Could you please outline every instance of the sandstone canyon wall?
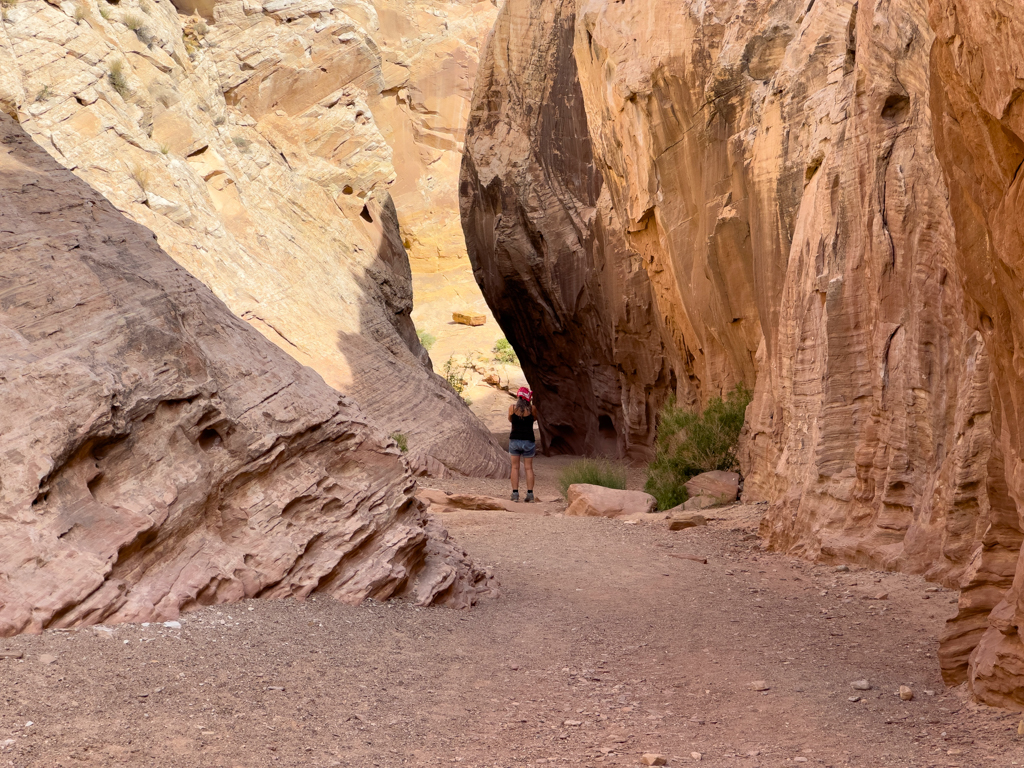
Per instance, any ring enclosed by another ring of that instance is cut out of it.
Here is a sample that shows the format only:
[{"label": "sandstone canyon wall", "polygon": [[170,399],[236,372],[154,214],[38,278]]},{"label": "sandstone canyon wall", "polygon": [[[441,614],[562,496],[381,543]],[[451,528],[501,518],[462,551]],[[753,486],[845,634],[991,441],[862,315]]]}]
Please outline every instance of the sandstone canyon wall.
[{"label": "sandstone canyon wall", "polygon": [[0,115],[0,504],[0,635],[87,623],[173,619],[189,607],[255,597],[303,597],[314,591],[351,602],[405,595],[420,602],[467,606],[491,589],[488,580],[425,514],[413,495],[415,484],[395,445],[365,420],[356,406],[232,314],[224,304],[159,248],[151,232],[121,216],[103,197],[48,157],[8,115]]},{"label": "sandstone canyon wall", "polygon": [[461,194],[467,242],[478,280],[535,385],[551,448],[564,433],[571,448],[623,453],[650,443],[656,409],[670,393],[694,406],[741,381],[755,387],[742,446],[746,498],[771,502],[761,529],[771,546],[808,557],[916,572],[962,589],[960,612],[943,641],[940,661],[949,682],[969,677],[982,700],[1019,705],[1024,652],[1018,633],[1021,533],[1015,360],[1020,243],[1017,186],[1021,158],[1020,95],[1020,23],[1009,4],[993,0],[964,11],[961,3],[928,0],[621,3],[604,0],[508,0],[483,55],[467,139]]},{"label": "sandstone canyon wall", "polygon": [[[0,58],[2,104],[53,157],[107,197],[116,208],[154,232],[165,251],[209,287],[238,315],[299,361],[316,369],[330,385],[352,397],[387,432],[402,432],[408,437],[410,463],[420,472],[500,475],[508,471],[501,449],[450,388],[432,372],[409,316],[412,304],[410,269],[390,189],[395,179],[393,153],[375,121],[369,102],[395,101],[402,63],[387,60],[370,32],[379,25],[376,7],[358,0],[178,1],[138,0],[27,1],[4,5]],[[453,4],[464,17],[481,4]]]},{"label": "sandstone canyon wall", "polygon": [[403,241],[415,274],[465,268],[466,250],[459,216],[458,183],[465,131],[477,69],[479,49],[498,12],[491,0],[456,1],[448,0],[374,0],[378,23],[370,31],[381,52],[382,86],[380,92],[367,96],[376,124],[394,152],[393,162],[398,174],[389,191],[399,213]]}]

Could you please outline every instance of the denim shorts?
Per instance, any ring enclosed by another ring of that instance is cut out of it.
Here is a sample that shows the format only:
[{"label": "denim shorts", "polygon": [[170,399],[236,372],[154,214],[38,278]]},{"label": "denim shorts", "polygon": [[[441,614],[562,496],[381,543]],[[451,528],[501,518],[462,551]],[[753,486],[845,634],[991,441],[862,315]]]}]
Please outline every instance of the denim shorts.
[{"label": "denim shorts", "polygon": [[536,451],[536,445],[535,441],[510,439],[509,444],[509,452],[512,457],[521,456],[525,458],[534,458]]}]

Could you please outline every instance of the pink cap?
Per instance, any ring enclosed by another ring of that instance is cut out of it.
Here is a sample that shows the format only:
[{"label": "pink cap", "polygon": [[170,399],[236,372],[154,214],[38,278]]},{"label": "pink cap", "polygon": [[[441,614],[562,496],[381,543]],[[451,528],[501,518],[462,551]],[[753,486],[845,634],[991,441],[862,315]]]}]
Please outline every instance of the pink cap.
[{"label": "pink cap", "polygon": [[528,389],[524,387],[520,387],[517,393],[517,397],[524,399],[528,402],[532,400],[533,393]]}]

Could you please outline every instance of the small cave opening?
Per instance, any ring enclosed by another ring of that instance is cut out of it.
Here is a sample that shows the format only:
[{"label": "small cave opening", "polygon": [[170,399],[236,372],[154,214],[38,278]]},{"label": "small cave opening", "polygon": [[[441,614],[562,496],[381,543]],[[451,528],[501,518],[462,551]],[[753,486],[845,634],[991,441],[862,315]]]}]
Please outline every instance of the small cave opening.
[{"label": "small cave opening", "polygon": [[602,438],[610,440],[617,440],[617,431],[610,416],[606,414],[601,414],[598,419],[598,429]]},{"label": "small cave opening", "polygon": [[366,205],[364,205],[360,213],[360,217],[369,223],[373,223],[373,219]]},{"label": "small cave opening", "polygon": [[197,442],[200,448],[204,451],[209,451],[221,445],[223,441],[219,432],[213,428],[205,428],[200,434]]}]

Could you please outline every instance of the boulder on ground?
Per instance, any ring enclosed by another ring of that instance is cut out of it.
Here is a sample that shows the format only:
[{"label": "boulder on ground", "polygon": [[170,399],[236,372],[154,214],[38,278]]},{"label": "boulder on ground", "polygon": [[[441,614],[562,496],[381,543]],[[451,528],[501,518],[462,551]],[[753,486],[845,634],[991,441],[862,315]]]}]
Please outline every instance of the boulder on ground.
[{"label": "boulder on ground", "polygon": [[457,312],[453,312],[452,318],[454,323],[472,326],[483,326],[486,322],[486,316],[482,314],[477,314]]},{"label": "boulder on ground", "polygon": [[712,471],[698,475],[687,482],[685,486],[691,501],[695,501],[699,497],[710,499],[712,503],[701,502],[685,508],[689,509],[700,509],[718,505],[728,504],[737,500],[739,493],[739,485],[740,477],[738,473],[722,471]]},{"label": "boulder on ground", "polygon": [[641,513],[650,513],[656,510],[656,501],[654,497],[644,492],[613,489],[589,484],[574,484],[569,487],[567,496],[570,503],[565,516],[590,516],[616,518]]}]

